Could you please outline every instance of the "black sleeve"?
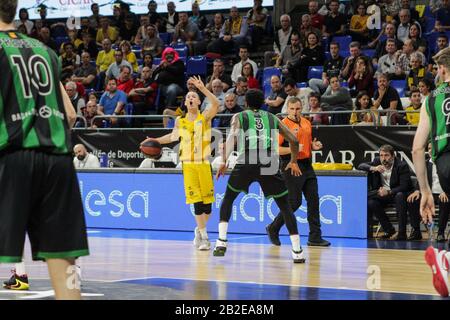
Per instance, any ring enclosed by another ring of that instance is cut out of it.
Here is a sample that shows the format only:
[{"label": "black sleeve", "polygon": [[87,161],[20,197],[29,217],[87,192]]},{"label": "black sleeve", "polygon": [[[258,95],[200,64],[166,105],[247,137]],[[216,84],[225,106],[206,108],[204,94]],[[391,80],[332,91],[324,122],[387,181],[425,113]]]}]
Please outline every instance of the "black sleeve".
[{"label": "black sleeve", "polygon": [[392,188],[391,191],[394,195],[399,192],[407,192],[411,190],[411,174],[410,170],[408,166],[405,162],[401,162],[399,165],[398,169],[399,181],[399,186]]}]

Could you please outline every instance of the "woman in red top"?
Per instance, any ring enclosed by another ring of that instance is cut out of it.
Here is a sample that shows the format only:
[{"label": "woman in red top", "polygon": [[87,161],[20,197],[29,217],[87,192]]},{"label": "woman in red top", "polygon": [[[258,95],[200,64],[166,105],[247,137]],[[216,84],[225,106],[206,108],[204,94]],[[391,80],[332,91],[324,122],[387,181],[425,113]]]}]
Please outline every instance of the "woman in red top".
[{"label": "woman in red top", "polygon": [[241,75],[247,79],[248,85],[248,89],[259,89],[259,83],[257,79],[255,77],[254,71],[252,65],[248,62],[242,66]]},{"label": "woman in red top", "polygon": [[366,90],[371,98],[374,94],[374,81],[372,67],[368,64],[371,64],[370,60],[364,56],[359,56],[356,60],[354,68],[349,79],[348,84],[349,88],[353,88],[350,91],[351,97],[354,98],[357,96],[359,91]]}]

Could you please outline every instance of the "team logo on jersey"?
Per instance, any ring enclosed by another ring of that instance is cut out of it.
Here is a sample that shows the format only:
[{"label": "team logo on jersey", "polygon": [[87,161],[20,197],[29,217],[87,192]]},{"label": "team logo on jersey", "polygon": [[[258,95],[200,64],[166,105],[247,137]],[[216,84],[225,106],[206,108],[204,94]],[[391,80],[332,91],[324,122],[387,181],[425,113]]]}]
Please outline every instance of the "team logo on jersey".
[{"label": "team logo on jersey", "polygon": [[262,119],[260,118],[256,118],[255,121],[255,126],[256,130],[260,131],[264,129],[264,125]]},{"label": "team logo on jersey", "polygon": [[44,118],[46,119],[51,117],[52,115],[52,109],[50,107],[46,106],[42,106],[39,110],[39,113],[40,117]]},{"label": "team logo on jersey", "polygon": [[443,113],[446,117],[446,125],[449,125],[450,123],[450,98],[446,98],[448,99],[445,99],[442,105],[442,111]]}]

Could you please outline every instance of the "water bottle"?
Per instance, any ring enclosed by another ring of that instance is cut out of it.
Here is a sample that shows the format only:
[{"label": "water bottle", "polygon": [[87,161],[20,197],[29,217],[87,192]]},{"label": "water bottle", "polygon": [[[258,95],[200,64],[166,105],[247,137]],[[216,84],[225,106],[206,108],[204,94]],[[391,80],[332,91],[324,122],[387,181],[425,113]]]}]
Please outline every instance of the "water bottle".
[{"label": "water bottle", "polygon": [[108,166],[108,157],[107,153],[101,153],[100,158],[100,167],[105,168],[109,167]]}]

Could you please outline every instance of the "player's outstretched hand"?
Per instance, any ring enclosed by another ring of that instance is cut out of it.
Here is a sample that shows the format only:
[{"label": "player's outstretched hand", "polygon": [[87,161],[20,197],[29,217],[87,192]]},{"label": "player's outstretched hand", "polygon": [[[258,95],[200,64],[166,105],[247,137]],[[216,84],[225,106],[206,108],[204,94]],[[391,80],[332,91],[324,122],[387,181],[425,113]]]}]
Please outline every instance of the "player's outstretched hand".
[{"label": "player's outstretched hand", "polygon": [[201,91],[204,88],[206,88],[203,82],[200,77],[196,76],[194,76],[189,79],[189,80],[195,87]]},{"label": "player's outstretched hand", "polygon": [[290,169],[291,171],[291,175],[295,176],[299,176],[303,174],[302,173],[297,163],[295,162],[290,162],[286,167],[285,169],[286,171]]},{"label": "player's outstretched hand", "polygon": [[422,193],[422,196],[420,204],[420,213],[424,224],[432,223],[433,221],[433,217],[435,214],[435,208],[433,196],[431,192],[426,192],[428,193]]},{"label": "player's outstretched hand", "polygon": [[225,173],[227,169],[227,167],[225,163],[222,163],[217,171],[216,175],[216,179],[217,181],[220,177],[221,176],[225,176]]},{"label": "player's outstretched hand", "polygon": [[158,141],[157,140],[156,138],[148,137],[139,144],[141,145],[149,141],[156,141],[154,140]]}]

